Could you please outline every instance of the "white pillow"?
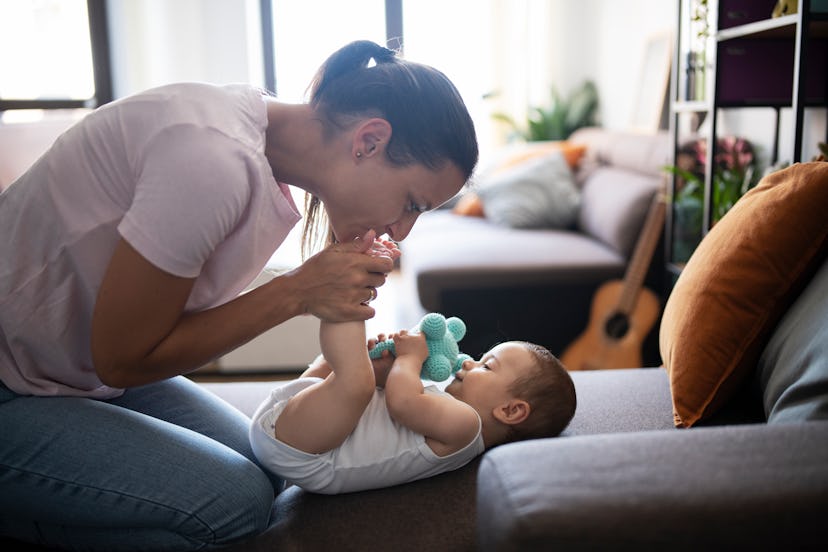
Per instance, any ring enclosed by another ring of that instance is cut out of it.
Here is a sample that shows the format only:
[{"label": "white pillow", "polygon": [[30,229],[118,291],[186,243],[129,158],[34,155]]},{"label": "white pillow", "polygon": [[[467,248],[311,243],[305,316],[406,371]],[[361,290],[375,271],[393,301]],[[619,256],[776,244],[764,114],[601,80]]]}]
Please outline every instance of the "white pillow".
[{"label": "white pillow", "polygon": [[497,224],[515,228],[566,228],[572,226],[575,222],[580,204],[580,193],[574,182],[572,172],[563,154],[559,151],[552,151],[547,155],[538,157],[501,171],[481,178],[475,191],[482,202],[486,218]]}]

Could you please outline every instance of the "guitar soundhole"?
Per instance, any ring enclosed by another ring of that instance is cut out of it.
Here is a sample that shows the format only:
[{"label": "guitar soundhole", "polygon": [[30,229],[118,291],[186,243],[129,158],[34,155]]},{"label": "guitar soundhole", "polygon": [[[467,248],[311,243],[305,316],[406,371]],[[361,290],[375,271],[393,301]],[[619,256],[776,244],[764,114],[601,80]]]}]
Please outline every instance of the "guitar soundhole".
[{"label": "guitar soundhole", "polygon": [[607,319],[605,326],[606,335],[613,339],[621,339],[626,335],[629,329],[629,321],[627,316],[621,313],[616,313]]}]

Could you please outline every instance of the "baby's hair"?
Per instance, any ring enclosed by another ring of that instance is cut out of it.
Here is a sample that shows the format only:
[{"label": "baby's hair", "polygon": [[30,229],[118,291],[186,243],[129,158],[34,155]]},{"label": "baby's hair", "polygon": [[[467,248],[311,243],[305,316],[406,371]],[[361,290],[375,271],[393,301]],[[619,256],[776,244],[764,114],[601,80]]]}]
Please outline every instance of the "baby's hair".
[{"label": "baby's hair", "polygon": [[530,413],[526,420],[518,424],[511,426],[507,441],[514,441],[557,436],[564,430],[574,416],[577,402],[574,384],[564,365],[546,348],[530,342],[518,342],[533,355],[535,362],[532,370],[515,380],[510,389],[514,396],[528,402],[530,406]]}]

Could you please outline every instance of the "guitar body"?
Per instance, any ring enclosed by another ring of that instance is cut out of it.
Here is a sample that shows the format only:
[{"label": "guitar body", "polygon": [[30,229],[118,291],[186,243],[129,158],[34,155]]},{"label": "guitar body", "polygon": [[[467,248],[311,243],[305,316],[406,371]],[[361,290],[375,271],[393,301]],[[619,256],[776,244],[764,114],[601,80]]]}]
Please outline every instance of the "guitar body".
[{"label": "guitar body", "polygon": [[613,280],[602,285],[597,291],[592,303],[589,325],[584,332],[563,353],[561,360],[568,370],[585,370],[631,368],[641,367],[642,361],[641,351],[643,343],[656,321],[660,311],[660,303],[658,298],[652,291],[643,287],[639,290],[629,315],[619,311],[618,305],[626,284],[620,280]]}]

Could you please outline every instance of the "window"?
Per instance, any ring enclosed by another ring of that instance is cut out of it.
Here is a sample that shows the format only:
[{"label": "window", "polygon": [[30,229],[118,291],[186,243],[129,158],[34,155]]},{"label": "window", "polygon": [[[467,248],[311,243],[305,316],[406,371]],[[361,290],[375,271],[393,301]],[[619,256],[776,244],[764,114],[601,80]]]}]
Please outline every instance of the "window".
[{"label": "window", "polygon": [[457,87],[474,121],[481,152],[489,147],[495,139],[492,116],[493,106],[487,98],[495,91],[495,74],[497,65],[495,61],[494,4],[496,0],[410,0],[403,3],[403,24],[405,44],[405,58],[430,65],[445,73]]},{"label": "window", "polygon": [[111,100],[111,89],[105,13],[105,0],[30,0],[23,2],[12,0],[0,0],[0,105],[0,110],[96,107]]},{"label": "window", "polygon": [[270,58],[274,70],[266,85],[281,100],[288,102],[300,102],[304,99],[306,89],[318,68],[330,54],[347,43],[355,40],[366,39],[382,44],[386,43],[386,0],[355,0],[349,3],[338,0],[320,0],[313,2],[302,0],[263,0],[263,36],[270,37],[270,46],[266,37],[264,42],[266,64]]},{"label": "window", "polygon": [[402,48],[407,59],[432,65],[447,74],[458,88],[475,122],[481,147],[492,140],[492,105],[485,99],[494,89],[493,28],[494,0],[356,0],[346,3],[339,0],[261,0],[266,87],[282,101],[299,102],[305,99],[305,92],[317,68],[333,51],[353,40],[368,39],[395,49]]}]

